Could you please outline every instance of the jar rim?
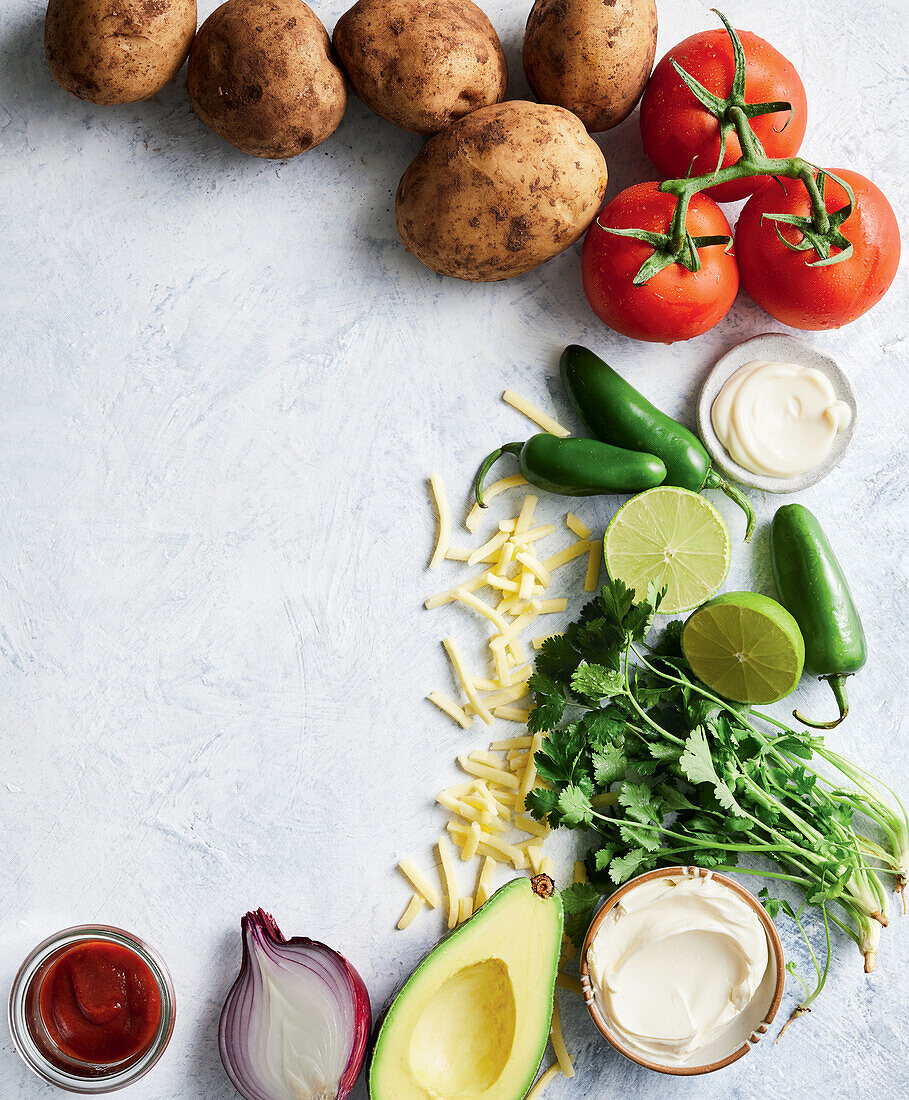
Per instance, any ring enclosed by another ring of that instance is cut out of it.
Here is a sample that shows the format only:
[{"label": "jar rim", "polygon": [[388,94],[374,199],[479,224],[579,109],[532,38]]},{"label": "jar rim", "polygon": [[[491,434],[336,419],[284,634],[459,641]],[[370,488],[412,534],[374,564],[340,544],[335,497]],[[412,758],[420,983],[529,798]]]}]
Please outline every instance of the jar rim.
[{"label": "jar rim", "polygon": [[[134,934],[115,926],[98,923],[89,923],[65,928],[44,939],[31,950],[21,965],[13,982],[8,1005],[8,1024],[16,1050],[29,1069],[44,1081],[64,1090],[85,1095],[98,1095],[122,1089],[143,1077],[161,1058],[173,1034],[176,1012],[176,1000],[172,978],[165,962],[156,949]],[[161,1016],[156,1034],[147,1049],[132,1062],[112,1066],[109,1073],[93,1073],[89,1078],[67,1070],[49,1060],[34,1039],[28,1024],[27,1007],[34,984],[51,960],[78,943],[98,940],[117,944],[131,950],[149,967],[156,981],[161,1001]]]}]

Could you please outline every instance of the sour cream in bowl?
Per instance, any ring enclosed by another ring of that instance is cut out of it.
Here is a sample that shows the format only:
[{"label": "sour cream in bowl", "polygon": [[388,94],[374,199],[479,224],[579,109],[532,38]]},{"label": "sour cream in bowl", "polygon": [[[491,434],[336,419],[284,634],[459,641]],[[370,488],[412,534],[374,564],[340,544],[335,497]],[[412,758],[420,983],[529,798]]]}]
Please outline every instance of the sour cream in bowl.
[{"label": "sour cream in bowl", "polygon": [[771,920],[751,894],[730,878],[695,867],[654,870],[627,883],[609,898],[590,926],[582,953],[581,971],[585,1000],[596,1027],[617,1050],[638,1064],[660,1072],[679,1075],[703,1074],[720,1068],[742,1057],[769,1027],[781,1001],[786,970],[780,940]]}]

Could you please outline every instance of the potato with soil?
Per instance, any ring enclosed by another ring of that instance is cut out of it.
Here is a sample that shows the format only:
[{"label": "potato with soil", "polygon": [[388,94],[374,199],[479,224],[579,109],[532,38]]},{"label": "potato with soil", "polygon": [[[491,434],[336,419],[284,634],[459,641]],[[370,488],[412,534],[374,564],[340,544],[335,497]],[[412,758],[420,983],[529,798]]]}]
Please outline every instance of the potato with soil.
[{"label": "potato with soil", "polygon": [[577,114],[591,133],[610,129],[628,117],[640,98],[653,67],[657,36],[657,16],[655,0],[535,0],[526,25],[523,52],[523,64],[528,81],[541,101],[560,105]]},{"label": "potato with soil", "polygon": [[477,109],[503,100],[508,78],[506,61],[497,35],[487,16],[470,0],[360,0],[340,18],[333,34],[333,46],[356,94],[373,111],[391,123],[424,136],[431,136],[452,122]]},{"label": "potato with soil", "polygon": [[196,29],[197,15],[196,0],[49,0],[45,16],[44,39],[46,57],[52,76],[65,90],[82,99],[101,105],[115,105],[136,102],[153,96],[174,78],[186,59]]},{"label": "potato with soil", "polygon": [[437,273],[473,281],[496,281],[516,276],[554,257],[577,240],[595,216],[606,192],[607,172],[603,155],[578,118],[562,108],[523,101],[510,101],[483,108],[452,124],[429,141],[406,170],[396,193],[396,219],[398,231],[408,251]]},{"label": "potato with soil", "polygon": [[341,121],[346,105],[345,80],[333,57],[328,34],[319,19],[302,0],[227,0],[202,24],[191,49],[188,72],[188,89],[195,111],[202,121],[227,141],[247,153],[264,158],[289,158],[315,147],[332,134]]}]

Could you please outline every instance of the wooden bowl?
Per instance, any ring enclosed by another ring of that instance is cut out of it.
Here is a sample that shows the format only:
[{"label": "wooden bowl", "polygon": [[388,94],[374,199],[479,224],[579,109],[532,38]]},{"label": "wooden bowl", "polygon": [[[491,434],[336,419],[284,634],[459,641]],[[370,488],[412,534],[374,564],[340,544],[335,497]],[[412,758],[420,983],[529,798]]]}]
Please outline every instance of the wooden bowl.
[{"label": "wooden bowl", "polygon": [[[618,1051],[637,1065],[662,1073],[679,1076],[699,1075],[719,1070],[743,1057],[761,1039],[774,1019],[781,1003],[785,982],[785,961],[781,942],[775,926],[757,899],[737,882],[725,875],[694,866],[688,867],[676,866],[653,870],[630,880],[611,895],[597,913],[589,928],[582,947],[580,969],[584,999],[593,1022],[603,1037]],[[723,1057],[702,1065],[670,1066],[650,1061],[629,1050],[618,1037],[610,1031],[609,1026],[599,1010],[589,976],[587,959],[589,947],[604,918],[625,895],[639,885],[650,880],[668,876],[713,878],[733,891],[753,909],[764,927],[771,950],[771,966],[775,967],[775,987],[770,1005],[763,1019],[744,1043]]]}]

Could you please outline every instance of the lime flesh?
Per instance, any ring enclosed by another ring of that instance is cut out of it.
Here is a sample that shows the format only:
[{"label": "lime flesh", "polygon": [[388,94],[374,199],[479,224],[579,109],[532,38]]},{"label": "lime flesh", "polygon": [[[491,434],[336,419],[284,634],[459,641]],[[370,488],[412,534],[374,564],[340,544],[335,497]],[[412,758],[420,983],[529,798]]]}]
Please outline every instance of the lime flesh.
[{"label": "lime flesh", "polygon": [[688,619],[682,633],[682,649],[695,674],[717,694],[734,701],[752,704],[766,704],[778,701],[791,693],[799,683],[804,663],[804,641],[796,621],[787,610],[771,598],[751,592],[735,592],[722,594],[698,609]]},{"label": "lime flesh", "polygon": [[674,614],[695,608],[715,594],[726,578],[730,562],[730,536],[727,526],[715,508],[699,494],[678,487],[659,486],[630,499],[615,515],[607,528],[604,540],[604,557],[609,577],[623,581],[634,590],[637,598],[643,597],[651,580],[667,590],[660,608],[660,614]]}]

